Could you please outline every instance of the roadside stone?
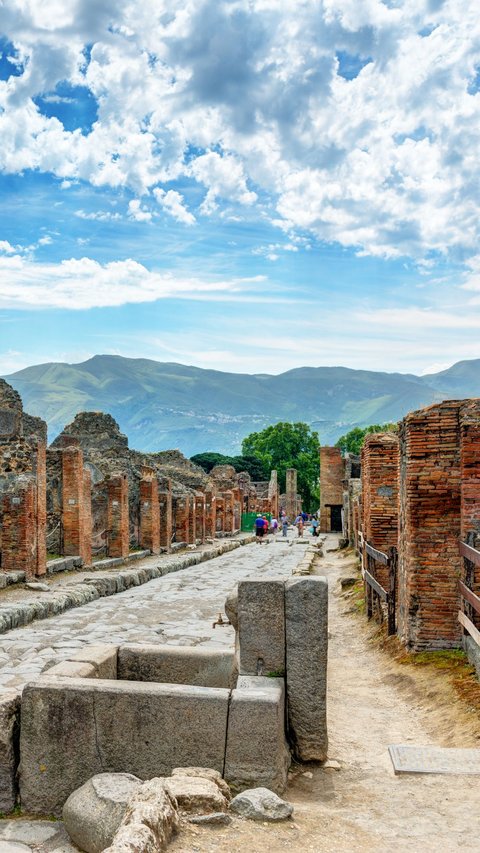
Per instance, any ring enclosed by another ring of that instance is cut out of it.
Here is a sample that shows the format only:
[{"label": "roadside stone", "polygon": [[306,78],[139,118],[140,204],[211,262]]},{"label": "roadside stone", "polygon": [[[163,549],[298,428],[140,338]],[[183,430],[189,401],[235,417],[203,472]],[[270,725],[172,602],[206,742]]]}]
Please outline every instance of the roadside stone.
[{"label": "roadside stone", "polygon": [[5,690],[0,700],[0,811],[6,813],[11,812],[15,806],[17,757],[17,744],[20,707],[20,693],[14,690]]},{"label": "roadside stone", "polygon": [[102,773],[93,777],[69,796],[63,808],[63,821],[70,837],[75,844],[86,853],[100,853],[111,844],[124,816],[128,802],[141,785],[141,780],[129,773]]},{"label": "roadside stone", "polygon": [[344,577],[340,578],[340,584],[342,589],[344,589],[354,585],[356,583],[357,579],[358,578],[351,576],[347,576],[349,577]]},{"label": "roadside stone", "polygon": [[207,779],[215,783],[225,798],[229,801],[231,800],[231,792],[228,785],[219,772],[211,768],[186,767],[188,768],[173,768],[171,776],[192,777],[197,777]]},{"label": "roadside stone", "polygon": [[276,675],[283,675],[285,667],[285,631],[284,580],[269,579],[267,580],[250,580],[240,581],[238,585],[238,624],[240,657],[239,668],[241,674],[256,676],[275,672]]},{"label": "roadside stone", "polygon": [[25,588],[35,591],[42,591],[49,592],[51,588],[50,588],[48,584],[39,582],[29,582],[25,584]]},{"label": "roadside stone", "polygon": [[293,806],[289,803],[279,797],[273,792],[266,788],[255,788],[246,790],[234,797],[230,805],[230,810],[241,816],[252,820],[265,821],[278,821],[285,820],[291,817],[293,813]]},{"label": "roadside stone", "polygon": [[211,814],[201,815],[194,815],[189,817],[188,821],[193,824],[203,826],[201,825],[214,826],[225,826],[230,824],[232,819],[226,812],[216,812]]},{"label": "roadside stone", "polygon": [[176,799],[179,810],[187,814],[209,813],[226,811],[228,804],[227,798],[221,792],[216,783],[210,779],[201,776],[177,775],[165,779],[165,789]]},{"label": "roadside stone", "polygon": [[337,761],[332,759],[328,759],[330,760],[326,760],[322,765],[322,768],[326,770],[333,770],[337,771],[341,770],[341,764]]},{"label": "roadside stone", "polygon": [[129,801],[122,823],[107,853],[154,853],[165,850],[169,840],[179,827],[179,820],[176,801],[166,788],[164,778],[154,778],[142,784]]}]

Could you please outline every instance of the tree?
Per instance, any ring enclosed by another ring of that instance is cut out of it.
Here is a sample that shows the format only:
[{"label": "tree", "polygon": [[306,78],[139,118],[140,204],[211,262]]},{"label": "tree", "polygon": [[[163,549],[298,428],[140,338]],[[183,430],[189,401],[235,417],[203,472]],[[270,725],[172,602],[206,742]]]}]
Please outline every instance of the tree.
[{"label": "tree", "polygon": [[295,468],[297,473],[298,490],[302,498],[304,508],[308,511],[313,511],[318,508],[319,496],[319,451],[320,445],[318,433],[311,430],[307,424],[302,422],[292,423],[280,422],[257,433],[252,433],[242,441],[242,454],[247,455],[252,455],[261,461],[266,471],[277,470],[280,490],[285,492],[286,482],[286,468]]},{"label": "tree", "polygon": [[231,463],[224,461],[230,458],[219,453],[213,452],[207,452],[193,455],[190,461],[199,466],[208,474],[214,466],[222,464],[229,464]]},{"label": "tree", "polygon": [[359,455],[366,435],[370,433],[385,432],[396,432],[398,428],[397,424],[393,423],[388,423],[381,425],[377,424],[368,426],[363,428],[359,427],[354,428],[344,435],[339,438],[335,446],[341,449],[343,454],[347,452]]},{"label": "tree", "polygon": [[204,452],[190,457],[193,463],[202,467],[207,474],[217,465],[232,465],[237,473],[245,470],[250,476],[253,481],[261,481],[269,478],[270,474],[265,468],[263,462],[255,456],[249,455],[226,456],[226,455],[214,452]]}]

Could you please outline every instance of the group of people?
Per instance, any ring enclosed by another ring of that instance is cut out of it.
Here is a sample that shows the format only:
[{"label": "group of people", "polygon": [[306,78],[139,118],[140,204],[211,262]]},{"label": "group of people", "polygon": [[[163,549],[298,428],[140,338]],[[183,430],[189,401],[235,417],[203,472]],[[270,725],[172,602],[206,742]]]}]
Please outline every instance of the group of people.
[{"label": "group of people", "polygon": [[[261,543],[266,535],[270,532],[276,534],[280,525],[282,530],[282,536],[287,537],[290,522],[282,507],[279,514],[280,522],[275,518],[272,518],[270,523],[266,515],[257,514],[254,525],[257,542]],[[303,536],[304,528],[307,523],[309,524],[310,533],[314,536],[318,536],[319,528],[319,522],[317,516],[304,512],[298,514],[293,523],[297,529],[299,538]]]}]

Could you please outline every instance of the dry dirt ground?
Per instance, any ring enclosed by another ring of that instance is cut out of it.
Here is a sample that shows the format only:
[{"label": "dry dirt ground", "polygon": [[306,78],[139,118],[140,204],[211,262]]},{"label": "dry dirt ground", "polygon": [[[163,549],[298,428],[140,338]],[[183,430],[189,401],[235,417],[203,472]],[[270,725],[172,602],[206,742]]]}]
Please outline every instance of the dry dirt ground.
[{"label": "dry dirt ground", "polygon": [[475,697],[466,702],[458,697],[447,670],[414,666],[396,658],[388,651],[379,647],[378,631],[354,606],[355,593],[340,594],[339,578],[351,573],[355,562],[353,555],[335,551],[318,562],[317,573],[326,575],[330,585],[328,714],[329,720],[329,756],[340,764],[339,770],[310,766],[295,767],[286,796],[295,806],[294,819],[282,824],[258,824],[236,819],[228,828],[190,828],[184,831],[169,848],[170,853],[204,853],[223,850],[229,853],[274,853],[285,850],[320,853],[361,851],[389,853],[439,853],[443,851],[480,851],[480,776],[409,775],[395,776],[387,750],[389,744],[429,745],[480,748],[480,706]]}]

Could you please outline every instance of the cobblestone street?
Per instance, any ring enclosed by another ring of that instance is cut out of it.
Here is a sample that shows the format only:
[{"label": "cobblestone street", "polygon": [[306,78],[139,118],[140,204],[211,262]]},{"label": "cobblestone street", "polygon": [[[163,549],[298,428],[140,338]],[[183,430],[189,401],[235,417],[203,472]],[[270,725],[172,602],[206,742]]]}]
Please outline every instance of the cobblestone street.
[{"label": "cobblestone street", "polygon": [[289,576],[302,557],[309,539],[289,547],[289,543],[296,543],[296,533],[290,530],[288,544],[280,538],[261,545],[251,544],[185,570],[170,574],[116,595],[94,601],[60,615],[13,630],[0,637],[0,687],[20,687],[38,675],[48,664],[62,660],[73,650],[92,643],[150,642],[183,645],[206,644],[217,647],[233,645],[233,628],[212,628],[212,623],[223,610],[226,595],[238,580],[253,576]]}]

